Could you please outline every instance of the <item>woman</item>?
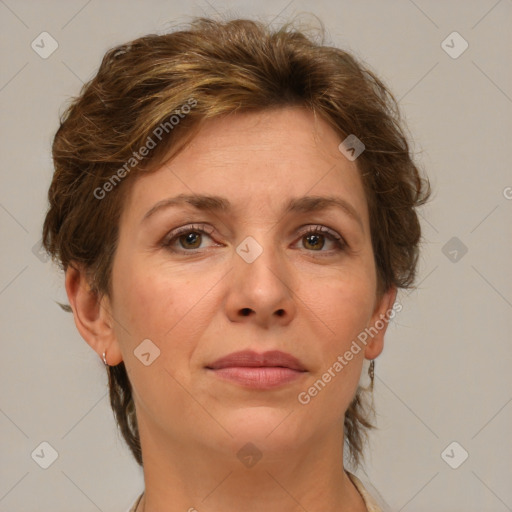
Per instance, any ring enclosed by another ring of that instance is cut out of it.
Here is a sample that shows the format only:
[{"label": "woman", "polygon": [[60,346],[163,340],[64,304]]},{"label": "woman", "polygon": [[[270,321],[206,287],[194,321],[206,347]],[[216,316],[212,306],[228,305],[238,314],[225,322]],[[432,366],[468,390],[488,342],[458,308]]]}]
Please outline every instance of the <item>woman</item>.
[{"label": "woman", "polygon": [[221,22],[200,18],[185,30],[143,37],[106,53],[98,72],[64,114],[52,148],[55,166],[43,236],[46,249],[65,271],[66,289],[78,331],[107,365],[112,408],[124,438],[144,472],[145,489],[131,511],[210,510],[351,511],[380,510],[359,480],[344,468],[343,458],[359,464],[367,428],[372,427],[361,381],[365,361],[373,387],[374,359],[381,353],[387,324],[401,306],[395,303],[397,289],[413,286],[421,231],[415,208],[428,200],[429,188],[411,158],[394,98],[378,78],[346,52],[316,42],[288,25],[275,32],[249,19]]}]

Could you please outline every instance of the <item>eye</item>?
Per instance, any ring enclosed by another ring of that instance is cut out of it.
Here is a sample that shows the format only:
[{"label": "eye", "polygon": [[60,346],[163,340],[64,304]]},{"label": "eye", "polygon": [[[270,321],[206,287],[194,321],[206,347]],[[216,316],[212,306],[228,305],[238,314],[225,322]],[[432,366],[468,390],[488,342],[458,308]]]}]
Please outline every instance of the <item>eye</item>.
[{"label": "eye", "polygon": [[205,236],[211,239],[211,235],[213,232],[213,228],[203,225],[188,225],[175,229],[164,238],[161,245],[173,252],[192,252],[195,250],[203,248],[201,246]]},{"label": "eye", "polygon": [[301,239],[303,242],[303,247],[314,252],[330,252],[329,249],[323,250],[326,244],[329,243],[335,248],[331,250],[337,251],[344,250],[347,245],[341,236],[326,226],[310,226],[308,229],[302,232]]}]

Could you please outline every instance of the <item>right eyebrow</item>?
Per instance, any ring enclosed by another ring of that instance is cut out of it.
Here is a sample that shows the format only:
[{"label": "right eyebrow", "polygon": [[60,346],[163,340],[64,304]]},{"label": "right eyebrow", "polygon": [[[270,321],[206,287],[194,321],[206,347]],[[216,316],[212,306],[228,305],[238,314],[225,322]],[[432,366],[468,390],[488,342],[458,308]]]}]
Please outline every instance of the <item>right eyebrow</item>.
[{"label": "right eyebrow", "polygon": [[180,194],[177,196],[164,199],[158,202],[151,208],[146,213],[143,217],[141,222],[143,222],[158,211],[165,208],[173,206],[190,205],[199,210],[206,211],[225,211],[230,209],[231,205],[228,200],[219,196],[192,194]]}]

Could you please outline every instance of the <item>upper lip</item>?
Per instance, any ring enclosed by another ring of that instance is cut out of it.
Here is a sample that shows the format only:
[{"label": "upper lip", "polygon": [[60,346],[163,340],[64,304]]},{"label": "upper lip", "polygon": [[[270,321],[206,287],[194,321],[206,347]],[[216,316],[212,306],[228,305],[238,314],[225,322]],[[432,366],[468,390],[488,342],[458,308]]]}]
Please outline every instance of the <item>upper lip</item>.
[{"label": "upper lip", "polygon": [[276,350],[259,353],[248,350],[233,353],[223,357],[208,365],[207,368],[212,369],[220,369],[232,367],[283,367],[292,369],[298,371],[307,371],[300,361],[290,354]]}]

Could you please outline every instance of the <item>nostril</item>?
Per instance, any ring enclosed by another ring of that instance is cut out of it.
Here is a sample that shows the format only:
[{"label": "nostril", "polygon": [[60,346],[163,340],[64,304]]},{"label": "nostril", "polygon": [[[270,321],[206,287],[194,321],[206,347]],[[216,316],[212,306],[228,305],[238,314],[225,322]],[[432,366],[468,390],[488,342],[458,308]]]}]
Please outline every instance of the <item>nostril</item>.
[{"label": "nostril", "polygon": [[276,311],[276,315],[281,317],[284,316],[285,312],[283,309],[280,309]]},{"label": "nostril", "polygon": [[251,312],[251,309],[249,308],[244,308],[241,310],[241,314],[244,316],[249,316]]}]

